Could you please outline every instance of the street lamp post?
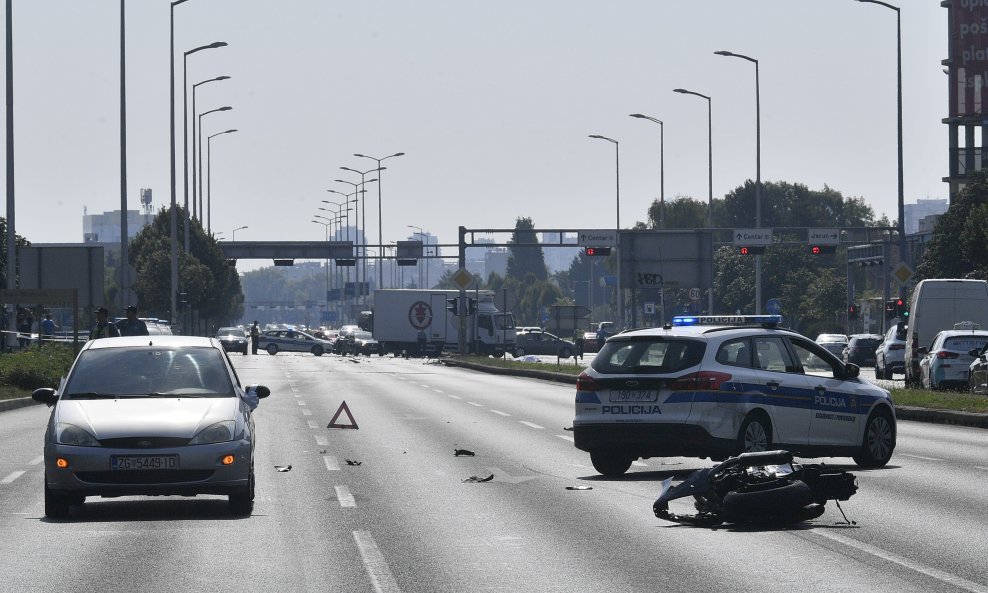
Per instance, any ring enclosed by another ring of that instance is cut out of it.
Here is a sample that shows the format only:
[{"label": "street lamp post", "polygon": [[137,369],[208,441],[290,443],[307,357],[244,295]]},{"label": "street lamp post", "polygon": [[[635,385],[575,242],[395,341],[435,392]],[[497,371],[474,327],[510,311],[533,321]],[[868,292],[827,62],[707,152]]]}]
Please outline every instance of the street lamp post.
[{"label": "street lamp post", "polygon": [[[201,156],[202,150],[201,144],[202,136],[202,118],[207,115],[215,112],[228,111],[233,109],[229,106],[224,106],[197,115],[198,125],[198,140],[197,138],[198,150],[200,155],[198,175],[201,183],[202,171],[201,173],[202,160]],[[204,198],[204,192],[202,192],[200,187],[199,197],[200,201],[199,205],[199,209],[200,224],[205,218],[205,213],[202,202]]]},{"label": "street lamp post", "polygon": [[[898,249],[900,262],[907,263],[907,246],[904,222],[904,188],[903,165],[903,131],[902,108],[902,63],[901,40],[901,12],[899,7],[880,0],[856,0],[860,2],[877,4],[896,12],[897,32],[897,174],[898,190],[897,197],[898,219],[897,229],[898,233]],[[905,284],[899,287],[899,297],[905,296]]]},{"label": "street lamp post", "polygon": [[616,242],[615,251],[617,254],[617,285],[616,290],[617,318],[622,327],[626,327],[624,316],[624,304],[621,271],[620,236],[620,178],[619,155],[619,142],[611,138],[595,134],[591,134],[589,138],[605,140],[612,143],[615,147],[616,179],[616,219],[615,236]]},{"label": "street lamp post", "polygon": [[[700,93],[680,88],[676,88],[674,92],[685,94],[694,95],[707,100],[708,106],[708,228],[712,231],[713,227],[712,182],[712,102],[711,97]],[[708,313],[713,314],[713,285],[711,277],[710,286],[708,292]]]},{"label": "street lamp post", "polygon": [[630,117],[644,119],[656,123],[660,125],[660,198],[659,229],[665,229],[665,214],[664,191],[664,122],[656,118],[637,113],[635,114],[630,114]]},{"label": "street lamp post", "polygon": [[189,55],[203,50],[223,47],[227,46],[227,42],[215,42],[207,45],[200,46],[184,52],[183,61],[183,151],[184,157],[183,161],[184,177],[184,205],[185,209],[184,224],[184,246],[187,253],[190,248],[190,234],[189,227],[190,223],[189,196],[188,129],[188,95],[187,72],[187,60]]},{"label": "street lamp post", "polygon": [[[366,251],[368,242],[366,227],[366,207],[365,200],[366,194],[365,187],[365,183],[378,181],[376,178],[368,180],[366,178],[366,174],[384,169],[382,168],[365,171],[360,171],[350,168],[341,166],[340,169],[359,174],[361,177],[360,187],[361,193],[361,225],[363,232],[363,236],[364,252],[361,260],[363,271],[363,282],[367,283]],[[341,182],[345,182],[342,180],[335,180]],[[361,289],[362,297],[363,293]]]},{"label": "street lamp post", "polygon": [[235,241],[235,234],[238,230],[242,230],[250,228],[246,225],[233,229],[232,232],[232,236],[231,241]]},{"label": "street lamp post", "polygon": [[[760,155],[760,98],[759,65],[758,60],[748,56],[727,51],[716,51],[714,54],[729,57],[734,57],[749,61],[755,65],[756,117],[756,174],[755,197],[756,204],[755,213],[755,222],[756,228],[761,228],[761,201],[762,187],[760,171],[761,160]],[[762,254],[755,254],[755,314],[761,314],[762,300]]]},{"label": "street lamp post", "polygon": [[[355,223],[358,227],[358,234],[365,251],[367,242],[366,233],[366,221],[365,198],[366,191],[364,189],[365,179],[362,173],[360,183],[357,183],[339,179],[333,180],[337,182],[348,184],[354,186],[354,191],[360,193],[360,204],[359,209],[355,214]],[[360,263],[358,260],[356,269],[357,283],[366,283],[366,265],[363,266],[363,275],[360,274]],[[366,254],[358,246],[357,253],[362,260]],[[363,297],[363,286],[361,285],[358,291]],[[372,179],[365,182],[372,182],[377,181],[376,179]]]},{"label": "street lamp post", "polygon": [[[379,285],[383,289],[383,243],[382,220],[382,201],[381,196],[382,176],[379,172],[378,179],[378,209],[379,245],[382,245],[381,249],[381,253],[378,266],[379,270]],[[378,171],[382,171],[385,169],[380,164],[387,159],[402,156],[406,153],[400,152],[385,157],[379,158],[374,157],[357,153],[354,154],[355,157],[366,158],[376,161]]]},{"label": "street lamp post", "polygon": [[[189,0],[173,0],[170,4],[170,159],[170,243],[171,259],[170,282],[170,316],[172,321],[177,320],[178,266],[177,233],[176,175],[175,118],[174,33],[174,7]],[[8,0],[8,28],[10,21],[9,15],[10,0]],[[11,178],[11,171],[8,169],[8,185]],[[8,51],[8,64],[10,60],[10,52]],[[8,100],[8,105],[12,105],[12,100]],[[10,219],[9,224],[14,223]]]},{"label": "street lamp post", "polygon": [[[192,187],[192,211],[194,216],[198,211],[198,218],[201,224],[202,216],[202,212],[197,199],[197,188],[200,195],[201,193],[201,129],[198,135],[196,126],[198,117],[194,117],[192,123],[193,127],[192,132],[193,141],[197,144],[193,146],[192,157],[193,178]],[[196,97],[197,87],[212,82],[230,79],[230,76],[224,75],[201,81],[192,85],[192,112],[195,116],[198,113],[196,107]],[[197,169],[197,151],[199,154],[199,165]]]},{"label": "street lamp post", "polygon": [[226,134],[237,132],[239,130],[232,129],[214,134],[207,137],[207,159],[208,163],[207,174],[207,211],[207,233],[211,232],[211,171],[212,167],[211,156],[211,141],[214,137]]}]

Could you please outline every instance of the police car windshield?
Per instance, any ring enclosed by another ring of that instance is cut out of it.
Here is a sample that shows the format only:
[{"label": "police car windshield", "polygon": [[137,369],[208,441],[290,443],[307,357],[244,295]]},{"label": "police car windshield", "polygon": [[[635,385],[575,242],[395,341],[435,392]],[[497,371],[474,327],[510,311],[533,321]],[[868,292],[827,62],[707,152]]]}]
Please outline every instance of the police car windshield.
[{"label": "police car windshield", "polygon": [[631,339],[619,339],[606,342],[591,364],[592,368],[601,374],[640,373],[675,373],[699,365],[703,357],[706,346],[705,341],[675,337],[644,337]]}]

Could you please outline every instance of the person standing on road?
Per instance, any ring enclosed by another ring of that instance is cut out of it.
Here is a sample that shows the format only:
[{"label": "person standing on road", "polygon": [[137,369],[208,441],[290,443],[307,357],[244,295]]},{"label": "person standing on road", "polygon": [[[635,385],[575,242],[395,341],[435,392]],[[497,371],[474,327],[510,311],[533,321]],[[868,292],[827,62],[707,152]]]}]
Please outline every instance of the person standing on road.
[{"label": "person standing on road", "polygon": [[101,307],[96,310],[97,318],[97,324],[92,330],[89,337],[90,340],[104,338],[115,337],[119,337],[120,334],[115,324],[108,321],[108,311],[105,307]]},{"label": "person standing on road", "polygon": [[258,343],[260,334],[258,324],[259,323],[255,320],[250,328],[250,333],[252,354],[255,355],[258,353]]},{"label": "person standing on road", "polygon": [[582,361],[584,356],[584,349],[585,343],[584,334],[583,330],[576,329],[574,333],[574,341],[576,349],[576,355]]},{"label": "person standing on road", "polygon": [[136,317],[138,310],[136,306],[131,305],[126,308],[126,318],[116,324],[118,331],[121,336],[132,336],[149,335],[149,331],[145,323]]}]

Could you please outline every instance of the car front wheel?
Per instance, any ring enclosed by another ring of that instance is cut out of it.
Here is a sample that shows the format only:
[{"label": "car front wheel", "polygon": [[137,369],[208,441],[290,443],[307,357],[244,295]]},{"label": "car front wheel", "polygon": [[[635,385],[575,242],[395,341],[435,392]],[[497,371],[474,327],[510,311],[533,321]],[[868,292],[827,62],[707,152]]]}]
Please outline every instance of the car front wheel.
[{"label": "car front wheel", "polygon": [[252,465],[248,480],[248,484],[242,492],[229,495],[228,502],[230,513],[235,516],[245,517],[250,515],[253,510],[255,487],[254,471]]},{"label": "car front wheel", "polygon": [[68,518],[70,505],[69,500],[66,496],[54,493],[50,490],[46,478],[44,486],[44,499],[45,515],[50,518],[57,519],[63,519]]},{"label": "car front wheel", "polygon": [[324,351],[322,347],[320,346],[314,346],[312,349],[312,354],[313,354],[318,357],[323,355]]},{"label": "car front wheel", "polygon": [[860,452],[852,457],[858,466],[866,468],[873,468],[885,466],[891,458],[895,445],[895,431],[891,414],[888,410],[881,408],[872,412],[866,423],[862,446]]},{"label": "car front wheel", "polygon": [[278,351],[278,346],[275,344],[269,344],[266,349],[267,352],[271,355],[276,355]]},{"label": "car front wheel", "polygon": [[601,474],[608,477],[616,477],[625,474],[631,466],[633,459],[631,455],[610,452],[596,451],[592,451],[590,455],[593,467]]}]

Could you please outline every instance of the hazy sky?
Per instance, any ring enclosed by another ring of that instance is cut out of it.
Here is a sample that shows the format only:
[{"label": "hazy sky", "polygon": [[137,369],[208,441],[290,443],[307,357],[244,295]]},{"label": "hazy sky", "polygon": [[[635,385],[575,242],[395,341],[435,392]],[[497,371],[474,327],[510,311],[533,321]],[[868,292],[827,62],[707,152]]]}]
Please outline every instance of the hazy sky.
[{"label": "hazy sky", "polygon": [[[605,2],[580,0],[472,1],[189,0],[175,8],[178,202],[184,203],[181,144],[182,52],[219,40],[230,46],[189,55],[188,83],[228,74],[232,79],[200,86],[197,95],[199,112],[230,104],[234,110],[204,117],[204,134],[239,129],[212,141],[212,229],[245,240],[322,240],[325,228],[310,222],[330,189],[354,191],[333,179],[360,180],[339,166],[367,170],[377,165],[352,153],[381,157],[400,151],[407,155],[387,161],[383,179],[383,242],[409,239],[414,224],[438,236],[441,243],[455,243],[457,227],[512,229],[517,217],[531,217],[537,228],[608,228],[615,223],[614,145],[586,137],[597,133],[620,141],[621,226],[645,219],[648,205],[659,196],[659,125],[627,116],[637,111],[665,121],[665,199],[686,196],[707,200],[707,101],[673,92],[678,86],[713,97],[713,193],[719,198],[755,175],[755,66],[743,60],[713,55],[719,49],[747,55],[760,60],[763,180],[798,182],[818,190],[826,184],[848,196],[863,197],[879,215],[896,218],[896,13],[883,7],[849,0],[632,0]],[[81,242],[83,207],[92,214],[119,208],[119,2],[115,0],[13,0],[14,37],[16,229],[33,242]],[[947,57],[947,11],[935,0],[902,0],[905,199],[946,198],[947,152],[947,78],[939,61]],[[156,209],[169,202],[169,0],[127,1],[128,198],[131,210],[139,208],[139,188],[152,188]],[[377,189],[369,184],[367,219],[369,240],[377,244]],[[242,270],[271,262],[240,263]]]}]

